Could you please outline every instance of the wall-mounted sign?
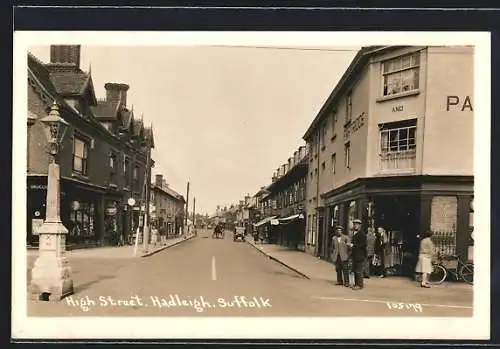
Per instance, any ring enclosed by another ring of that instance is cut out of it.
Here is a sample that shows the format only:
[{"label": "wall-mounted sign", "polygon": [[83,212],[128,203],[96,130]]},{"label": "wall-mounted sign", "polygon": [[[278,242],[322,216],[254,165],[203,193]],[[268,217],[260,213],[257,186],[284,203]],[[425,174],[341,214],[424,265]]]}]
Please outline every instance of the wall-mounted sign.
[{"label": "wall-mounted sign", "polygon": [[403,111],[403,105],[397,105],[399,106],[395,106],[392,108],[392,112],[399,112]]},{"label": "wall-mounted sign", "polygon": [[364,112],[360,115],[344,129],[344,139],[348,138],[365,124],[367,116],[367,113]]},{"label": "wall-mounted sign", "polygon": [[465,96],[467,97],[461,99],[459,96],[447,96],[446,101],[446,111],[455,110],[465,111],[465,110],[469,111],[473,111],[473,108],[470,96]]},{"label": "wall-mounted sign", "polygon": [[47,188],[48,187],[44,184],[32,184],[31,186],[30,184],[30,189],[37,190],[46,190]]}]

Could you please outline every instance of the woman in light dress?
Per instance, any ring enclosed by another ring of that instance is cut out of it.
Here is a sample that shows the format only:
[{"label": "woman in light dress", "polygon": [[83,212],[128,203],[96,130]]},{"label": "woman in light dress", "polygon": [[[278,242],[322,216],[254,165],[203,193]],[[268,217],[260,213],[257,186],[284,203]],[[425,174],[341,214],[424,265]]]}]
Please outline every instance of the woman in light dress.
[{"label": "woman in light dress", "polygon": [[421,287],[430,288],[430,286],[428,283],[429,276],[432,272],[432,261],[435,255],[435,248],[434,244],[431,239],[432,233],[430,232],[426,232],[421,235],[420,247],[418,261],[416,267],[416,272],[421,274]]}]

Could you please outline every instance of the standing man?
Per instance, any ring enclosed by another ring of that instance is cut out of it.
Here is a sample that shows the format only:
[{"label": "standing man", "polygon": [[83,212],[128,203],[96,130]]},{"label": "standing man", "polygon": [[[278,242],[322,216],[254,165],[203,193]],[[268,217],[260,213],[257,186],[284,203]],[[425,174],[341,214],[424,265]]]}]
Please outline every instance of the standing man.
[{"label": "standing man", "polygon": [[373,258],[375,251],[375,241],[376,237],[373,227],[372,229],[371,227],[367,229],[366,242],[366,251],[367,257],[365,260],[364,274],[364,278],[370,278],[371,272],[371,267]]},{"label": "standing man", "polygon": [[336,269],[337,279],[336,285],[344,285],[345,287],[349,287],[349,272],[348,268],[349,250],[350,240],[348,236],[343,234],[343,227],[338,225],[335,229],[335,234],[332,239],[333,252],[331,257]]},{"label": "standing man", "polygon": [[361,230],[361,219],[353,219],[353,232],[351,244],[352,252],[353,269],[355,281],[355,286],[354,284],[353,290],[359,290],[363,288],[363,273],[366,257],[366,236]]}]

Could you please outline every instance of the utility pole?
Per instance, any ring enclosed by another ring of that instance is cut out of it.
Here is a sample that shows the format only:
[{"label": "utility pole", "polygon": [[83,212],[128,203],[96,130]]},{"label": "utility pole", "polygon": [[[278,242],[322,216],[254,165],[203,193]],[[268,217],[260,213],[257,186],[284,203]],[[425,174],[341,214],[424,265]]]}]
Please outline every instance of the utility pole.
[{"label": "utility pole", "polygon": [[195,215],[196,201],[196,197],[193,197],[193,226],[195,226]]},{"label": "utility pole", "polygon": [[[187,185],[186,203],[185,224],[185,230],[189,229],[188,228],[188,221],[189,213],[188,209],[189,205],[189,191],[190,183],[188,180]],[[184,231],[184,235],[186,236],[187,232],[188,231]]]},{"label": "utility pole", "polygon": [[151,144],[149,140],[147,142],[147,158],[146,169],[145,192],[146,196],[144,221],[143,232],[143,249],[144,253],[148,253],[149,241],[149,221],[148,223],[149,218],[150,198],[151,176]]}]

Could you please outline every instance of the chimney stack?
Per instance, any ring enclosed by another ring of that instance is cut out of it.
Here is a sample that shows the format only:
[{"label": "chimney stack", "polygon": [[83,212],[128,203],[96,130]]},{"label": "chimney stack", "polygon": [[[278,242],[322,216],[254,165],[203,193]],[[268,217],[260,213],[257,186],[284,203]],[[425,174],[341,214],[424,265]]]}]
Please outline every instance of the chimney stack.
[{"label": "chimney stack", "polygon": [[115,107],[119,101],[121,105],[126,106],[127,104],[127,92],[129,88],[129,85],[121,83],[106,83],[104,87],[106,91],[106,101]]},{"label": "chimney stack", "polygon": [[155,177],[155,185],[158,187],[162,188],[163,180],[163,175],[161,174],[157,174]]},{"label": "chimney stack", "polygon": [[76,68],[80,68],[80,45],[50,45],[50,64],[62,64],[64,65],[75,66]]}]

